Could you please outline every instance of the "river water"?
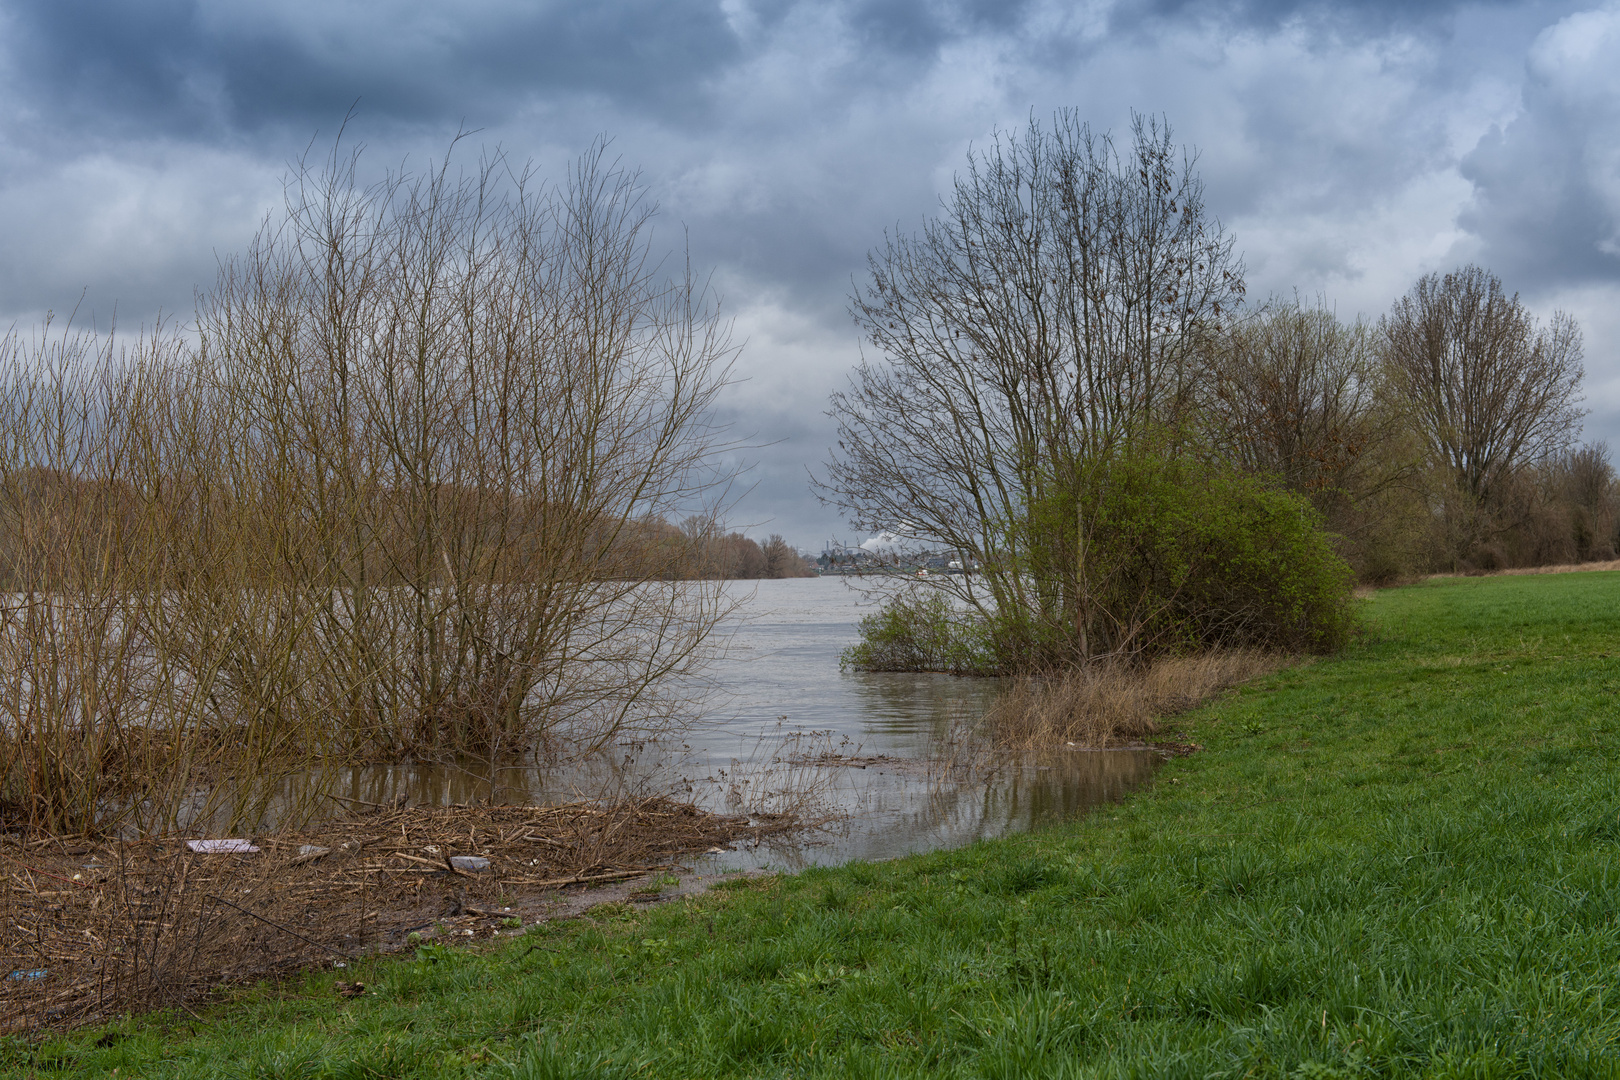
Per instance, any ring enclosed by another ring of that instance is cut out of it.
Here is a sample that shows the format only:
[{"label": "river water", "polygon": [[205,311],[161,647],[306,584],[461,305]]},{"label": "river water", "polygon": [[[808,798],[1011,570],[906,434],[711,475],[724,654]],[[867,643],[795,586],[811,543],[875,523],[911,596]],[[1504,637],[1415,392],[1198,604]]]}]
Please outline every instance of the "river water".
[{"label": "river water", "polygon": [[404,794],[414,803],[445,804],[493,797],[501,801],[542,801],[614,791],[670,791],[721,811],[740,813],[793,809],[826,820],[825,826],[763,845],[714,853],[699,860],[699,874],[738,869],[790,868],[889,858],[1037,828],[1118,798],[1150,778],[1158,757],[1142,751],[1065,752],[1010,758],[977,751],[965,734],[995,698],[998,682],[938,675],[840,672],[839,653],[858,639],[858,620],[875,609],[881,597],[836,577],[729,583],[727,590],[739,602],[737,616],[726,624],[723,654],[710,671],[702,721],[684,733],[679,745],[620,748],[624,755],[562,773],[431,766],[358,770],[342,777],[336,790],[350,797],[381,803]]}]

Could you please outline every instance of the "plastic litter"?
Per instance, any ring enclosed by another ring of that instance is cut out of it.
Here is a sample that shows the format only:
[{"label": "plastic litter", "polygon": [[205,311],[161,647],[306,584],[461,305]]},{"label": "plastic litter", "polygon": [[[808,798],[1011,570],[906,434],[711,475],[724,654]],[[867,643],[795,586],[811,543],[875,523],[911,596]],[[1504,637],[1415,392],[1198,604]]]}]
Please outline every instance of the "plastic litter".
[{"label": "plastic litter", "polygon": [[456,870],[481,872],[490,870],[490,862],[488,858],[479,856],[452,856],[450,860],[451,866]]},{"label": "plastic litter", "polygon": [[298,849],[297,853],[291,861],[291,865],[299,865],[315,861],[330,853],[330,849],[319,845],[307,844],[301,844]]},{"label": "plastic litter", "polygon": [[47,977],[50,969],[35,969],[31,970],[15,970],[5,977],[7,981],[31,981],[43,979]]},{"label": "plastic litter", "polygon": [[186,843],[189,850],[199,853],[257,853],[260,849],[245,839],[233,838],[231,839],[210,839],[188,840]]}]

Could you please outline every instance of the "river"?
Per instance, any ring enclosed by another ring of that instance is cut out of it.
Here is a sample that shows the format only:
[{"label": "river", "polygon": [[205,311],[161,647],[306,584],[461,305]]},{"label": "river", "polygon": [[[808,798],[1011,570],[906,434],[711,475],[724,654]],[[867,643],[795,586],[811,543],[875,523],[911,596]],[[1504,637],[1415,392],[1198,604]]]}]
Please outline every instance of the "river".
[{"label": "river", "polygon": [[717,852],[700,860],[699,873],[736,869],[785,869],[889,858],[1042,827],[1118,798],[1149,779],[1158,758],[1145,751],[1065,752],[1007,758],[976,751],[966,733],[998,693],[997,682],[939,675],[840,672],[839,653],[858,639],[858,619],[874,610],[879,599],[838,577],[729,583],[738,611],[724,628],[724,652],[709,672],[702,721],[684,732],[677,745],[620,747],[612,758],[558,774],[506,768],[493,778],[486,769],[410,766],[345,773],[336,789],[350,797],[383,803],[403,793],[415,803],[439,804],[494,797],[502,801],[541,800],[617,792],[671,790],[723,812],[796,809],[827,822],[787,841]]}]

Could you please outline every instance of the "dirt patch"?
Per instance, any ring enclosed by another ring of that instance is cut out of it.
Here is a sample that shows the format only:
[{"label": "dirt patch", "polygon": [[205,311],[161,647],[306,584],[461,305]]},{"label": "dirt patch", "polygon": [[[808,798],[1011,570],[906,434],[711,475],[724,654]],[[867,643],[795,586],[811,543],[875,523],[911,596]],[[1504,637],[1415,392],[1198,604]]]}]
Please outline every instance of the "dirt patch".
[{"label": "dirt patch", "polygon": [[0,1032],[87,1023],[122,1012],[195,1001],[222,984],[288,974],[314,966],[344,966],[362,956],[406,948],[423,939],[464,940],[495,935],[538,920],[573,913],[566,893],[607,888],[605,899],[657,899],[663,884],[644,880],[688,856],[781,834],[800,825],[790,816],[723,816],[659,797],[604,805],[584,802],[558,806],[413,808],[351,804],[352,815],[305,833],[250,839],[255,851],[197,851],[184,840],[96,844],[5,836],[0,843]]}]

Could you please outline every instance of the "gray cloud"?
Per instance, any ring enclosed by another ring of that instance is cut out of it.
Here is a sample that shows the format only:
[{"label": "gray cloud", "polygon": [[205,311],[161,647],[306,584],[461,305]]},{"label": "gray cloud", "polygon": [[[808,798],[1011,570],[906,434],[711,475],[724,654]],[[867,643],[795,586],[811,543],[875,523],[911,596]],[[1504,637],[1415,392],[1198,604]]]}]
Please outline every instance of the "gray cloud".
[{"label": "gray cloud", "polygon": [[450,9],[438,4],[403,2],[363,4],[303,2],[223,8],[183,0],[18,0],[8,5],[8,54],[15,73],[14,90],[81,124],[139,123],[144,129],[200,137],[252,130],[271,124],[319,125],[358,98],[373,116],[417,122],[451,123],[471,113],[501,115],[525,101],[548,93],[629,101],[668,112],[690,103],[703,81],[738,55],[739,43],[716,3],[633,0],[589,5],[485,3]]},{"label": "gray cloud", "polygon": [[1569,16],[1543,32],[1531,48],[1527,65],[1522,112],[1504,127],[1493,129],[1461,163],[1461,173],[1475,184],[1475,200],[1461,220],[1483,243],[1481,259],[1529,291],[1543,292],[1588,281],[1620,281],[1620,5],[1611,5]]},{"label": "gray cloud", "polygon": [[[726,5],[713,0],[630,0],[585,4],[485,0],[451,8],[424,0],[380,0],[368,3],[297,0],[251,5],[213,5],[191,0],[11,0],[4,4],[7,60],[14,76],[9,91],[46,113],[88,125],[128,125],[190,137],[221,137],[279,124],[322,126],[358,98],[373,118],[432,123],[453,122],[473,114],[490,123],[536,99],[595,97],[667,118],[708,118],[715,103],[705,93],[716,77],[747,58],[748,39],[760,40],[804,8],[827,12],[842,26],[859,55],[842,73],[861,86],[936,58],[950,44],[996,35],[1023,40],[1027,62],[1066,65],[1103,44],[1097,37],[1056,32],[1076,11],[1031,0],[861,0],[831,5],[777,2]],[[1322,0],[1154,0],[1096,5],[1112,30],[1157,33],[1193,18],[1225,26],[1274,29],[1288,22],[1327,27],[1336,35],[1386,33],[1392,25],[1430,22],[1458,9],[1455,0],[1424,4],[1377,0],[1331,5]],[[799,42],[808,51],[826,44],[811,37]]]},{"label": "gray cloud", "polygon": [[[0,320],[69,307],[84,288],[99,320],[117,303],[126,326],[159,307],[183,312],[217,255],[240,249],[279,198],[278,178],[318,130],[317,153],[355,99],[361,103],[349,137],[366,142],[372,168],[435,158],[460,124],[482,129],[469,151],[498,144],[553,177],[600,132],[643,174],[664,208],[659,235],[676,247],[688,235],[696,265],[711,268],[748,344],[724,408],[739,432],[766,441],[737,518],[811,545],[839,528],[805,491],[804,466],[819,463],[832,436],[821,410],[860,348],[843,299],[885,229],[918,229],[971,146],[1061,106],[1075,106],[1099,128],[1123,131],[1132,109],[1168,115],[1182,141],[1200,147],[1210,209],[1232,227],[1251,267],[1251,290],[1325,294],[1345,315],[1379,313],[1421,273],[1478,257],[1531,297],[1578,287],[1584,312],[1620,298],[1613,265],[1619,202],[1610,147],[1620,146],[1616,53],[1603,51],[1614,8],[1572,15],[1569,0],[1409,5],[1380,0],[1328,5],[1322,0],[1015,0],[694,0],[576,3],[290,0],[205,5],[191,0],[0,0],[0,237]],[[1620,324],[1590,322],[1587,360],[1594,384],[1620,385]]]}]

